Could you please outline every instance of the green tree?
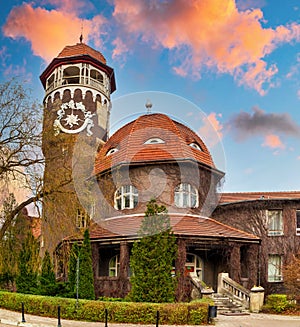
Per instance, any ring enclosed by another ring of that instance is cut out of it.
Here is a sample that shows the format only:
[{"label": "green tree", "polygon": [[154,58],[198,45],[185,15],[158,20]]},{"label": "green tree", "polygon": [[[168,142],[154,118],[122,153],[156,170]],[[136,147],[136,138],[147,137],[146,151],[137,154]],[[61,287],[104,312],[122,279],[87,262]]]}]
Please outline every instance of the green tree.
[{"label": "green tree", "polygon": [[39,260],[39,244],[30,231],[27,235],[20,251],[18,265],[18,274],[16,280],[17,291],[21,293],[26,293],[33,294],[37,292],[37,288]]},{"label": "green tree", "polygon": [[39,276],[39,282],[38,293],[42,295],[47,295],[52,296],[56,295],[57,289],[57,287],[55,275],[53,268],[53,266],[50,255],[48,251],[46,251],[42,261],[41,273]]},{"label": "green tree", "polygon": [[87,228],[84,233],[84,238],[83,243],[80,249],[79,256],[79,288],[78,290],[79,298],[86,299],[95,299],[94,283],[94,279],[92,261],[92,253],[89,232]]},{"label": "green tree", "polygon": [[75,297],[76,293],[77,270],[77,265],[80,248],[77,242],[75,242],[72,246],[69,259],[68,268],[68,281],[67,286],[68,296],[71,297]]},{"label": "green tree", "polygon": [[132,300],[138,302],[154,302],[158,303],[175,301],[175,288],[176,284],[174,279],[171,274],[173,265],[177,252],[176,240],[170,228],[170,221],[166,207],[157,204],[155,199],[151,199],[147,205],[147,209],[140,230],[141,238],[139,242],[135,242],[133,246],[130,262],[133,273],[131,280],[132,289],[130,295]]}]

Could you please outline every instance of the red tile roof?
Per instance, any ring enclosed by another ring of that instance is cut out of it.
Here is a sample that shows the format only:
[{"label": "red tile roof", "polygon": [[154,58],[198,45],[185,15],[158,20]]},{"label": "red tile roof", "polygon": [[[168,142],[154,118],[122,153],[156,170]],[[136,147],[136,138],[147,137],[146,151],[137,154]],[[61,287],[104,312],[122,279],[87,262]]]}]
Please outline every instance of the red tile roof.
[{"label": "red tile roof", "polygon": [[[253,235],[221,223],[213,219],[198,216],[169,214],[172,229],[175,235],[182,236],[205,239],[210,238],[216,239],[225,238],[251,241],[254,242],[259,242],[259,238]],[[91,240],[102,240],[119,237],[132,238],[137,238],[141,223],[145,215],[135,215],[133,216],[125,216],[108,219],[103,221],[99,224],[95,223],[90,227],[90,236]]]},{"label": "red tile roof", "polygon": [[[131,164],[137,163],[167,161],[191,159],[211,167],[215,168],[212,158],[205,144],[197,134],[187,127],[180,123],[173,120],[165,114],[151,114],[143,115],[119,129],[106,143],[98,153],[95,164],[95,173],[98,174],[112,167],[117,166],[122,163]],[[159,138],[165,142],[161,144],[144,144],[149,138]],[[107,152],[113,148],[118,148],[117,152],[107,156]],[[196,149],[190,146],[191,143],[196,143],[200,146],[201,150]]]},{"label": "red tile roof", "polygon": [[88,55],[101,62],[105,64],[106,64],[106,60],[102,54],[98,51],[95,50],[87,45],[83,43],[78,43],[75,45],[67,46],[61,51],[57,57],[58,58],[74,57],[75,56]]},{"label": "red tile roof", "polygon": [[283,192],[246,192],[226,193],[222,193],[221,197],[220,198],[220,203],[229,203],[243,201],[255,200],[264,199],[300,199],[300,191],[290,191],[286,192],[282,191]]}]

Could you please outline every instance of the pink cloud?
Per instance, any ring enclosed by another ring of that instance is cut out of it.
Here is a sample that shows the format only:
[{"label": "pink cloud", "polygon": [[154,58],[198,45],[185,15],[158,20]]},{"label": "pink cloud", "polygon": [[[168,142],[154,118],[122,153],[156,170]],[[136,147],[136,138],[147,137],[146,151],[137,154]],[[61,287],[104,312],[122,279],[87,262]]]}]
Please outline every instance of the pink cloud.
[{"label": "pink cloud", "polygon": [[264,144],[263,142],[262,146],[267,147],[274,149],[284,149],[285,147],[285,146],[280,139],[279,136],[272,134],[270,134],[268,135],[265,136]]},{"label": "pink cloud", "polygon": [[215,145],[219,143],[223,136],[222,129],[223,131],[223,127],[222,125],[218,119],[220,119],[222,115],[221,114],[217,114],[213,112],[213,113],[209,114],[203,121],[204,125],[199,129],[198,133],[202,139],[203,136],[205,142],[209,147],[213,147]]},{"label": "pink cloud", "polygon": [[182,76],[187,75],[200,78],[202,69],[206,67],[221,73],[228,73],[234,76],[238,83],[254,89],[262,95],[271,87],[275,85],[271,80],[278,70],[275,64],[268,66],[264,60],[265,57],[277,48],[281,44],[300,40],[300,25],[293,23],[287,26],[279,26],[275,29],[263,27],[263,12],[259,9],[246,10],[242,11],[237,8],[235,0],[208,0],[194,1],[176,0],[168,2],[150,2],[146,0],[114,0],[115,9],[113,14],[123,30],[125,36],[151,43],[153,47],[161,47],[173,50],[179,50],[176,55],[180,52],[181,56],[178,60],[179,64],[173,70]]},{"label": "pink cloud", "polygon": [[[96,16],[90,20],[82,20],[76,16],[75,12],[66,13],[56,10],[47,10],[39,7],[35,8],[31,5],[25,3],[18,7],[14,7],[10,13],[3,28],[4,35],[15,39],[23,37],[31,43],[32,50],[35,55],[39,56],[48,61],[57,56],[60,51],[67,45],[79,42],[79,37],[81,33],[81,27],[83,23],[85,38],[90,39],[100,40],[101,32],[101,27],[106,20],[100,16]],[[63,1],[66,6],[69,1]]]}]

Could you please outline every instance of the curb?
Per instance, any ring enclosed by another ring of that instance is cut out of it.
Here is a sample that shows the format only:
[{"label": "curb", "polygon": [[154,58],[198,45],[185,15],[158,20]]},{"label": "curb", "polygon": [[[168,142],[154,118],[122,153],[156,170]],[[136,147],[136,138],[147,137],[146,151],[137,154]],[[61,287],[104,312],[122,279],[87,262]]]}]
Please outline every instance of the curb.
[{"label": "curb", "polygon": [[35,324],[17,321],[18,322],[7,319],[0,319],[0,323],[3,324],[15,326],[26,327],[40,327],[43,325],[39,324]]}]

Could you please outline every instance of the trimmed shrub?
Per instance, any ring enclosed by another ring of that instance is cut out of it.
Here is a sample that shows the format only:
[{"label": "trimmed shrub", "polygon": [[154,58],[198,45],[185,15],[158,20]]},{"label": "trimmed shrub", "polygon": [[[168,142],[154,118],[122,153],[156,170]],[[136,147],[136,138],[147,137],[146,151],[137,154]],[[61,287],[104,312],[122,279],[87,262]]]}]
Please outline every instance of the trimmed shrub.
[{"label": "trimmed shrub", "polygon": [[57,317],[57,307],[61,306],[61,317],[64,319],[81,320],[99,322],[104,322],[105,318],[105,309],[108,309],[108,320],[110,323],[155,324],[157,311],[160,313],[160,324],[179,325],[196,325],[207,324],[208,312],[208,303],[200,301],[189,303],[147,303],[125,302],[109,302],[86,300],[79,300],[77,304],[76,299],[41,296],[0,291],[0,307],[10,310],[20,310],[23,302],[25,307],[25,313],[43,316],[53,317]]},{"label": "trimmed shrub", "polygon": [[264,309],[264,311],[279,313],[285,312],[284,311],[292,308],[293,306],[293,304],[287,299],[287,295],[283,294],[270,294],[272,295],[268,295],[266,302],[263,309]]}]

